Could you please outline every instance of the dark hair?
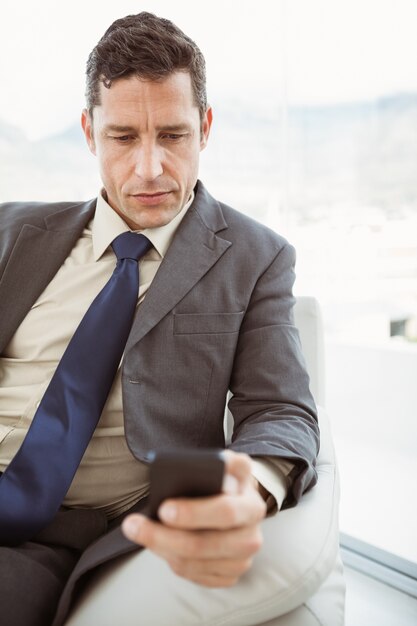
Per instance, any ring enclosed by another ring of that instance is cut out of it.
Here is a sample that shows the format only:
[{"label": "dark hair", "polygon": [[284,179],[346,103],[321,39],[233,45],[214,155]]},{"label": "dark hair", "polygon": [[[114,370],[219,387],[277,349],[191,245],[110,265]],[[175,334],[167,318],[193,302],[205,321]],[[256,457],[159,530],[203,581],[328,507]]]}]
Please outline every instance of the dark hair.
[{"label": "dark hair", "polygon": [[141,78],[152,80],[161,80],[176,71],[184,71],[190,74],[194,99],[202,120],[207,108],[205,61],[203,55],[195,43],[170,21],[147,12],[142,12],[137,15],[130,15],[115,21],[107,30],[90,54],[87,63],[86,99],[88,108],[91,112],[93,107],[100,104],[100,81],[109,89],[114,80],[135,75]]}]

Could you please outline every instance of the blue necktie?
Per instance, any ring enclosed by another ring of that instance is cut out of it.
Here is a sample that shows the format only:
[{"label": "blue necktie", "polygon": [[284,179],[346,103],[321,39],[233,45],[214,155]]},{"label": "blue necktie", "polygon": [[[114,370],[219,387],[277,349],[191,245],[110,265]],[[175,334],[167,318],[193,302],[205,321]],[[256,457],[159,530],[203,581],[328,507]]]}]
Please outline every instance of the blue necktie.
[{"label": "blue necktie", "polygon": [[122,357],[133,319],[137,302],[139,285],[138,261],[151,247],[150,241],[143,235],[127,232],[118,236],[111,245],[117,257],[117,265],[110,279],[92,303],[80,323],[66,349],[37,410],[24,441],[0,479],[0,545],[17,545],[31,538],[52,520],[63,501],[98,422]]}]

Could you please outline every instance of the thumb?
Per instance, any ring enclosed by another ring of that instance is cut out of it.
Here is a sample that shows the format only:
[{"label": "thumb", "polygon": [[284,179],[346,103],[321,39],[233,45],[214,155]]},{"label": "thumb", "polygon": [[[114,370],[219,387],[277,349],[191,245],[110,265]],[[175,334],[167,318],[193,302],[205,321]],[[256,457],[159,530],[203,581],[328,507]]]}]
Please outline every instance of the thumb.
[{"label": "thumb", "polygon": [[222,488],[223,492],[231,495],[235,495],[243,492],[252,479],[252,473],[251,475],[252,465],[251,458],[247,455],[243,453],[237,453],[227,449],[223,454],[225,465],[225,470]]}]

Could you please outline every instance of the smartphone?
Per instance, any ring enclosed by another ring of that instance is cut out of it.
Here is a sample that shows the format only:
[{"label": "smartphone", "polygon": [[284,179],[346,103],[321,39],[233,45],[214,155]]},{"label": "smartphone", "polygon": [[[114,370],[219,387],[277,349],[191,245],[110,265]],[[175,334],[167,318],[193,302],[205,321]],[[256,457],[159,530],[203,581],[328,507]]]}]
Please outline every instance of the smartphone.
[{"label": "smartphone", "polygon": [[185,497],[189,498],[215,495],[221,492],[223,480],[225,462],[223,456],[223,450],[219,449],[184,449],[154,451],[149,454],[150,464],[150,489],[149,504],[147,512],[148,516],[158,521],[157,511],[162,502],[169,498]]}]

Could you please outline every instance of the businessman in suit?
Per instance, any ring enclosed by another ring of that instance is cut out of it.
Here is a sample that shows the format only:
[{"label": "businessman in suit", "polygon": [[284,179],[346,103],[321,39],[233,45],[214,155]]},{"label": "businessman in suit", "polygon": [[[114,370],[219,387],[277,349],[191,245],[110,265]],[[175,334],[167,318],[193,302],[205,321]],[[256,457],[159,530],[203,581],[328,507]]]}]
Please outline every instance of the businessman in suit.
[{"label": "businessman in suit", "polygon": [[[257,599],[254,555],[262,553],[262,519],[298,502],[303,493],[314,485],[318,437],[317,419],[292,315],[294,250],[283,238],[213,198],[198,179],[199,152],[207,145],[213,114],[206,100],[204,60],[197,46],[172,23],[144,12],[114,22],[94,49],[87,64],[87,107],[82,113],[82,124],[89,148],[98,160],[103,187],[95,201],[74,203],[10,203],[0,208],[0,308],[1,312],[0,463],[3,479],[22,444],[54,372],[79,323],[95,296],[110,278],[116,261],[111,242],[125,231],[141,232],[150,242],[150,248],[140,261],[140,283],[136,312],[123,355],[99,421],[57,515],[17,546],[3,538],[0,550],[0,594],[8,626],[111,624],[139,624],[130,603],[154,571],[153,585],[163,588],[165,612],[146,614],[146,593],[136,602],[144,614],[142,623],[198,624],[213,609],[212,624],[239,606],[239,593]],[[149,450],[162,447],[225,447],[223,417],[228,390],[235,429],[226,456],[226,476],[223,493],[210,499],[165,501],[160,510],[160,523],[141,515],[149,488],[147,459]]]}]

